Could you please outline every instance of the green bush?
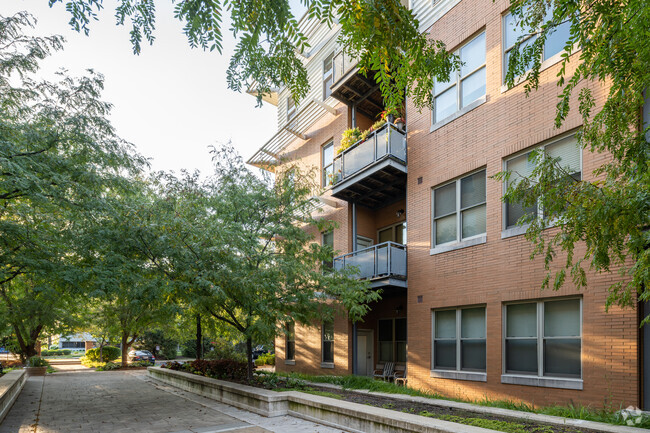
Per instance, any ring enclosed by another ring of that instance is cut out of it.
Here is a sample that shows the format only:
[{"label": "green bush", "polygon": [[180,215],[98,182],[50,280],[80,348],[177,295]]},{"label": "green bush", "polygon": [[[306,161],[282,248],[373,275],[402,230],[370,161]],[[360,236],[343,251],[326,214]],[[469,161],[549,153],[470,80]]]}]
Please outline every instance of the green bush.
[{"label": "green bush", "polygon": [[49,350],[56,350],[58,349],[58,345],[50,345],[49,348]]},{"label": "green bush", "polygon": [[163,346],[161,351],[159,353],[163,356],[161,357],[168,360],[175,359],[177,356],[177,347],[178,346],[175,345],[171,346]]},{"label": "green bush", "polygon": [[105,365],[97,367],[95,371],[107,371],[121,369],[122,367],[121,363],[107,362]]},{"label": "green bush", "polygon": [[49,366],[49,363],[44,359],[38,356],[34,356],[30,358],[29,358],[26,363],[27,367],[44,367]]},{"label": "green bush", "polygon": [[64,349],[60,351],[62,355],[70,355],[72,351],[69,349]]},{"label": "green bush", "polygon": [[213,342],[213,347],[205,352],[205,359],[214,360],[234,360],[242,362],[246,362],[246,354],[238,349],[236,345],[234,345],[229,341],[223,338],[218,338]]},{"label": "green bush", "polygon": [[111,361],[120,357],[121,355],[121,351],[119,348],[110,346],[104,346],[102,352],[103,360],[100,360],[100,349],[96,348],[87,350],[85,357],[88,361],[93,362],[102,362]]},{"label": "green bush", "polygon": [[50,351],[46,349],[42,349],[44,350],[41,350],[41,356],[51,356]]},{"label": "green bush", "polygon": [[267,354],[262,354],[256,359],[255,363],[257,366],[266,365],[275,365],[275,354],[265,353]]}]

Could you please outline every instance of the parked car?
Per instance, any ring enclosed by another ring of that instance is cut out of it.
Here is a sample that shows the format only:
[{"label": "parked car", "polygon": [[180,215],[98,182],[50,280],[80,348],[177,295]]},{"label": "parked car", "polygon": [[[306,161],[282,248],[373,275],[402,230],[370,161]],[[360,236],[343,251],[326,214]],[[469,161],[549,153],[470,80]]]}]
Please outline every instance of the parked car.
[{"label": "parked car", "polygon": [[254,347],[252,352],[252,356],[253,360],[256,360],[260,355],[265,354],[270,352],[266,347],[262,345],[257,345],[259,346]]},{"label": "parked car", "polygon": [[129,362],[146,361],[150,362],[152,365],[155,364],[155,359],[154,355],[150,352],[145,350],[133,350],[128,353],[128,358]]}]

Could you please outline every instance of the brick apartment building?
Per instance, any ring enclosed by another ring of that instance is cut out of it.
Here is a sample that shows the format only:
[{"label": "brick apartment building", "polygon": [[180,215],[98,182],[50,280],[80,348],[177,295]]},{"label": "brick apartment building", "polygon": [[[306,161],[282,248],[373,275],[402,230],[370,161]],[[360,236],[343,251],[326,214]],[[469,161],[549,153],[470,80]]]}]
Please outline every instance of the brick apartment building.
[{"label": "brick apartment building", "polygon": [[[540,291],[544,271],[541,261],[529,261],[531,246],[516,222],[525,210],[502,202],[504,186],[490,177],[504,169],[531,172],[528,151],[543,146],[582,179],[591,179],[593,170],[604,162],[607,156],[583,151],[575,145],[574,133],[582,124],[575,105],[560,130],[553,127],[557,97],[556,75],[568,28],[561,28],[546,42],[539,89],[526,98],[522,84],[508,90],[504,85],[507,56],[517,36],[506,0],[412,0],[410,6],[420,21],[422,30],[459,54],[465,65],[446,83],[434,86],[435,109],[419,111],[407,101],[404,128],[389,124],[338,155],[342,131],[355,125],[367,130],[385,107],[377,85],[357,71],[355,62],[343,55],[336,42],[337,30],[305,17],[300,23],[313,48],[302,56],[309,73],[311,93],[297,106],[284,88],[264,98],[278,107],[278,131],[248,162],[269,170],[286,160],[321,169],[322,193],[320,215],[339,223],[332,233],[313,233],[338,251],[333,267],[353,265],[383,294],[361,323],[351,324],[343,314],[332,323],[317,323],[312,326],[290,325],[290,335],[276,339],[277,370],[321,374],[368,374],[390,360],[407,373],[408,385],[463,399],[508,399],[541,405],[572,402],[597,406],[649,406],[644,398],[643,335],[638,326],[642,310],[612,308],[605,313],[606,290],[618,274],[588,273],[589,289],[578,292],[569,281],[560,291]],[[608,91],[599,84],[583,83],[591,87],[601,105]]]}]

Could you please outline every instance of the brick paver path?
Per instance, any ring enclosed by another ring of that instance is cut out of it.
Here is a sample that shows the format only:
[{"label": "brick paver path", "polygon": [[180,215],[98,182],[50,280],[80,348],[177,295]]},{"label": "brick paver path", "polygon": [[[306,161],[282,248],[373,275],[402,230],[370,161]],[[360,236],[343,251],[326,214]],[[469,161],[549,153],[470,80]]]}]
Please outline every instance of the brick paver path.
[{"label": "brick paver path", "polygon": [[5,419],[0,425],[0,433],[60,433],[89,432],[133,433],[137,432],[184,433],[234,432],[239,433],[263,433],[270,432],[293,433],[333,433],[341,431],[288,416],[267,418],[161,384],[147,377],[145,371],[127,372],[60,372],[44,377],[33,377],[28,379],[18,399]]}]

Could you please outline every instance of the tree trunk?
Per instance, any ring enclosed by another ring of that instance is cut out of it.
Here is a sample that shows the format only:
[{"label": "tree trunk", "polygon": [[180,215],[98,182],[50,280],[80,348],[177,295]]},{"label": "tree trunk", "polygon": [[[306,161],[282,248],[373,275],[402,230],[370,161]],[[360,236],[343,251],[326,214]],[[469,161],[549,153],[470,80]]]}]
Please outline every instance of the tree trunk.
[{"label": "tree trunk", "polygon": [[196,322],[196,359],[198,360],[203,358],[202,332],[201,325],[201,315],[197,313]]},{"label": "tree trunk", "polygon": [[253,369],[252,348],[252,339],[251,337],[247,337],[246,343],[247,357],[247,372],[248,380],[250,383],[253,379],[253,373],[254,367]]},{"label": "tree trunk", "polygon": [[128,364],[128,357],[129,345],[127,344],[128,340],[128,334],[123,333],[121,339],[121,348],[122,354],[121,358],[122,366],[123,368],[127,366]]}]

